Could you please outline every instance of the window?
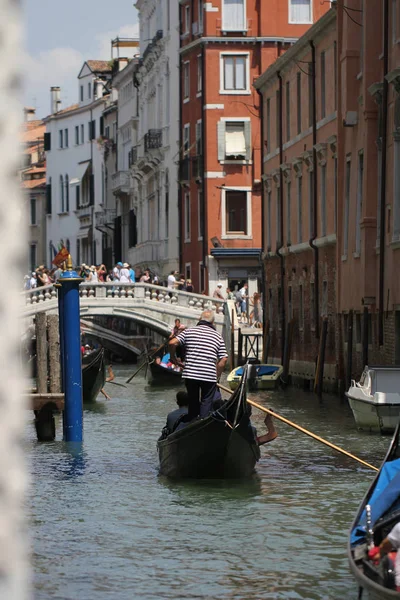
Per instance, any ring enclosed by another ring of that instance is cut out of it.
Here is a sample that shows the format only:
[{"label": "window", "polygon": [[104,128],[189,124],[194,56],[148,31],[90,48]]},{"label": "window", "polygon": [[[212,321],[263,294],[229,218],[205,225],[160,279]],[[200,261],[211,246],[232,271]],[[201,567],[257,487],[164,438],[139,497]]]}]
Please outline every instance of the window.
[{"label": "window", "polygon": [[202,68],[202,55],[198,55],[197,60],[197,91],[198,93],[202,91],[202,79],[203,75]]},{"label": "window", "polygon": [[338,91],[337,80],[338,76],[337,63],[337,43],[335,40],[333,49],[334,55],[334,109],[337,110],[337,99]]},{"label": "window", "polygon": [[64,134],[64,143],[66,148],[70,147],[69,146],[68,133],[68,129],[65,129]]},{"label": "window", "polygon": [[232,234],[247,235],[247,192],[245,191],[227,190],[225,194],[226,225],[226,234]]},{"label": "window", "polygon": [[190,193],[186,192],[184,196],[184,236],[185,242],[190,242],[191,232],[191,226]]},{"label": "window", "polygon": [[290,119],[291,115],[290,106],[290,83],[288,80],[286,83],[286,140],[289,141],[291,136],[290,127]]},{"label": "window", "polygon": [[326,236],[327,230],[327,217],[326,196],[326,184],[327,176],[326,165],[321,165],[321,234],[323,237]]},{"label": "window", "polygon": [[91,82],[88,82],[88,99],[91,99],[92,87],[92,86]]},{"label": "window", "polygon": [[198,120],[196,123],[196,155],[201,157],[202,153],[202,120]]},{"label": "window", "polygon": [[189,62],[185,62],[183,66],[183,80],[184,100],[188,100],[190,96],[190,64]]},{"label": "window", "polygon": [[92,138],[90,139],[96,139],[96,122],[94,119],[92,122]]},{"label": "window", "polygon": [[218,161],[231,160],[251,160],[251,124],[250,119],[243,121],[220,121],[218,124]]},{"label": "window", "polygon": [[287,231],[287,245],[291,245],[291,183],[289,180],[287,183],[287,215],[286,213],[287,225],[286,227]]},{"label": "window", "polygon": [[184,8],[185,21],[184,24],[184,33],[187,34],[190,32],[190,6],[188,5],[187,4]]},{"label": "window", "polygon": [[204,287],[204,279],[205,281],[204,272],[204,267],[203,262],[199,262],[199,292],[203,293]]},{"label": "window", "polygon": [[311,239],[316,233],[314,230],[314,175],[313,171],[309,171],[308,177],[309,199],[309,235]]},{"label": "window", "polygon": [[326,83],[325,60],[325,52],[321,52],[321,58],[320,56],[321,64],[321,119],[325,118],[326,114]]},{"label": "window", "polygon": [[338,160],[336,156],[334,158],[334,232],[337,233],[337,222],[338,202]]},{"label": "window", "polygon": [[184,124],[183,135],[183,150],[185,156],[189,153],[190,145],[190,124],[186,124],[185,126]]},{"label": "window", "polygon": [[350,199],[351,175],[351,161],[348,156],[346,164],[345,190],[345,206],[344,217],[343,248],[343,252],[344,258],[347,258],[348,248],[349,221]]},{"label": "window", "polygon": [[[393,158],[394,160],[394,180],[393,203],[393,241],[400,241],[400,136],[397,129],[393,136],[394,144]],[[400,117],[400,102],[398,99],[396,103],[396,108],[399,112]]]},{"label": "window", "polygon": [[282,218],[281,195],[281,191],[280,187],[276,187],[276,231],[277,245],[282,245],[282,231],[281,226],[282,222]]},{"label": "window", "polygon": [[310,302],[311,322],[311,327],[314,331],[316,325],[315,320],[315,299],[316,301],[315,294],[315,284],[314,282],[310,282]]},{"label": "window", "polygon": [[297,134],[300,134],[302,130],[302,116],[301,95],[301,72],[298,72],[297,75]]},{"label": "window", "polygon": [[270,140],[271,132],[271,103],[270,98],[267,99],[266,108],[266,120],[267,124],[266,129],[266,138],[265,142],[267,154],[271,151],[271,138]]},{"label": "window", "polygon": [[277,90],[275,95],[276,105],[276,148],[279,148],[280,144],[280,138],[281,118],[282,120],[280,101],[280,94],[279,90]]},{"label": "window", "polygon": [[78,145],[79,145],[79,126],[75,126],[75,144]]},{"label": "window", "polygon": [[299,244],[302,243],[302,178],[301,176],[297,178],[297,241]]},{"label": "window", "polygon": [[137,220],[135,210],[131,209],[129,212],[128,229],[128,244],[130,248],[136,246],[137,244]]},{"label": "window", "polygon": [[69,212],[69,177],[66,173],[65,178],[65,212]]},{"label": "window", "polygon": [[247,29],[245,15],[245,0],[223,0],[222,15],[223,22],[222,25],[222,29],[226,31],[244,31]]},{"label": "window", "polygon": [[313,74],[313,65],[310,61],[310,63],[308,63],[308,95],[309,117],[309,126],[310,128],[313,124],[314,114],[314,98],[313,79],[314,81]]},{"label": "window", "polygon": [[50,151],[51,149],[51,134],[50,132],[46,132],[44,135],[44,151]]},{"label": "window", "polygon": [[358,158],[358,178],[357,197],[356,220],[356,242],[355,251],[356,255],[360,255],[361,249],[361,228],[362,214],[363,192],[363,186],[364,164],[364,159],[363,152],[360,152]]},{"label": "window", "polygon": [[204,0],[198,0],[198,29],[199,33],[202,33],[203,31],[204,8]]},{"label": "window", "polygon": [[204,227],[204,214],[203,197],[202,190],[198,190],[198,212],[197,210],[198,218],[198,240],[202,240],[203,239]]},{"label": "window", "polygon": [[76,185],[75,189],[76,201],[76,210],[79,210],[80,206],[80,185]]},{"label": "window", "polygon": [[272,230],[271,223],[271,216],[272,192],[269,190],[267,194],[267,250],[270,251],[271,249],[271,234]]},{"label": "window", "polygon": [[249,83],[248,78],[249,70],[248,66],[249,56],[248,54],[241,54],[233,55],[221,54],[221,93],[226,92],[242,92],[249,89]]},{"label": "window", "polygon": [[59,130],[59,148],[63,149],[63,130]]},{"label": "window", "polygon": [[36,198],[30,198],[30,225],[37,225],[36,203]]},{"label": "window", "polygon": [[63,213],[65,208],[64,205],[64,184],[63,177],[64,176],[60,175],[59,187],[60,191],[60,212]]},{"label": "window", "polygon": [[84,127],[83,123],[80,127],[81,131],[80,140],[81,140],[81,144],[84,143]]},{"label": "window", "polygon": [[82,102],[84,99],[84,90],[83,85],[80,85],[80,101]]},{"label": "window", "polygon": [[299,288],[299,329],[302,330],[304,329],[304,296],[303,285],[300,285]]},{"label": "window", "polygon": [[30,256],[30,270],[33,271],[34,271],[37,265],[37,248],[36,244],[30,244],[29,252]]},{"label": "window", "polygon": [[289,23],[298,24],[307,24],[312,23],[312,0],[289,0]]},{"label": "window", "polygon": [[323,280],[322,300],[321,312],[321,316],[326,317],[328,316],[328,282],[325,280],[324,282]]},{"label": "window", "polygon": [[52,178],[50,177],[47,184],[46,185],[46,214],[51,216],[52,212]]},{"label": "window", "polygon": [[289,321],[291,321],[293,317],[293,313],[292,294],[292,286],[289,286],[288,289],[288,317]]}]

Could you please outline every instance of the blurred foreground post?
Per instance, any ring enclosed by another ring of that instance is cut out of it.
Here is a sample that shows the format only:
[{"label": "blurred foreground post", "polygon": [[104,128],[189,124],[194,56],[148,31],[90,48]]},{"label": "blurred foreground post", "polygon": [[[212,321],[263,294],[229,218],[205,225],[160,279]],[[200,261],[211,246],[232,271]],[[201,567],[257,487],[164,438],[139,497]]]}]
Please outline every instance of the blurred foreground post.
[{"label": "blurred foreground post", "polygon": [[7,273],[7,282],[0,308],[1,321],[0,354],[0,407],[1,411],[0,428],[0,598],[16,600],[28,599],[29,568],[23,507],[26,480],[23,453],[21,445],[25,420],[25,407],[22,394],[25,384],[20,362],[20,322],[22,265],[26,264],[27,242],[26,216],[17,173],[20,166],[20,131],[22,112],[20,102],[20,67],[23,63],[22,18],[19,0],[0,0],[0,180],[0,232],[1,238],[0,269],[3,274]]}]

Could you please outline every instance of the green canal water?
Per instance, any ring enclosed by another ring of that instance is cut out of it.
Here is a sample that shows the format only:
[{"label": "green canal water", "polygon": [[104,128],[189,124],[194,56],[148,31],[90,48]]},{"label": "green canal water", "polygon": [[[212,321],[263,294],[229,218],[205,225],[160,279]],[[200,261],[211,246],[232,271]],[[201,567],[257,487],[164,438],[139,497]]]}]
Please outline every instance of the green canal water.
[{"label": "green canal water", "polygon": [[[26,424],[26,446],[32,483],[27,503],[32,552],[34,598],[38,600],[122,600],[201,599],[252,600],[307,599],[340,600],[357,598],[357,588],[349,572],[346,557],[347,531],[359,503],[374,475],[371,471],[283,424],[277,424],[280,436],[275,442],[263,448],[256,475],[249,481],[198,481],[172,482],[159,476],[156,441],[168,411],[174,408],[175,390],[151,388],[139,375],[127,389],[108,384],[111,401],[100,400],[95,409],[84,413],[84,443],[82,452],[60,441],[48,444],[37,444],[32,421]],[[380,465],[390,439],[357,432],[348,406],[335,397],[325,396],[320,403],[313,394],[292,390],[264,393],[261,401],[283,415],[375,465]],[[116,381],[123,382],[132,371],[126,366],[115,369]],[[255,412],[254,421],[260,432],[263,428],[263,417]],[[62,439],[60,422],[57,429],[57,440]]]}]

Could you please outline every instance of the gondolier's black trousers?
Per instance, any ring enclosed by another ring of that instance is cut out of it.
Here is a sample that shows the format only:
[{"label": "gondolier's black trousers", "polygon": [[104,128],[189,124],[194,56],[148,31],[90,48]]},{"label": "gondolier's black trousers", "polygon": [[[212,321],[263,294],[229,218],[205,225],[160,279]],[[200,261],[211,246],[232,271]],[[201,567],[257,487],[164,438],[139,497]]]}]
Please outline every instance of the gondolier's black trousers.
[{"label": "gondolier's black trousers", "polygon": [[214,401],[218,393],[216,382],[211,382],[193,379],[185,379],[185,383],[189,398],[188,417],[189,421],[200,415],[201,418],[205,418],[212,410]]}]

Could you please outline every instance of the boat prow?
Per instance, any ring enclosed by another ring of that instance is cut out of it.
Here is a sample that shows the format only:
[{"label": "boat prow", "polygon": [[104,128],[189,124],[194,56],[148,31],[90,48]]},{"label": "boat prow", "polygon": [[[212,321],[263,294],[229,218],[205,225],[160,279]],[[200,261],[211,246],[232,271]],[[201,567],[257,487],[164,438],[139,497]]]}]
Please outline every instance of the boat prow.
[{"label": "boat prow", "polygon": [[[283,368],[281,365],[263,364],[252,364],[250,367],[250,373],[248,377],[249,390],[268,390],[275,389],[279,383],[280,378],[283,372]],[[231,389],[233,390],[237,388],[243,375],[245,366],[238,366],[227,376],[227,381]]]}]

